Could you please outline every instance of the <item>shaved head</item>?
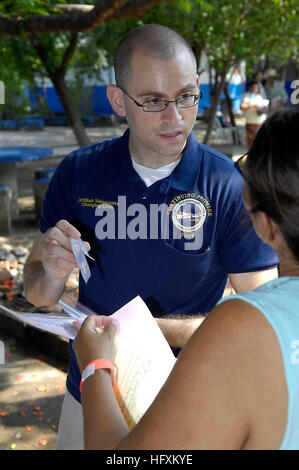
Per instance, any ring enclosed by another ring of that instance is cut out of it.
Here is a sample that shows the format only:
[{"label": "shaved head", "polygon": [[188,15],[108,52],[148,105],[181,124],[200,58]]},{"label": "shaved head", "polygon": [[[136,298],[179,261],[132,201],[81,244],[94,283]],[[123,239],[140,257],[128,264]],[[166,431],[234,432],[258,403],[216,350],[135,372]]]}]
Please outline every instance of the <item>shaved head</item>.
[{"label": "shaved head", "polygon": [[134,52],[139,52],[147,56],[157,59],[165,61],[172,59],[177,55],[183,52],[190,55],[194,63],[195,72],[197,67],[195,56],[189,44],[183,37],[173,30],[167,27],[157,24],[145,24],[131,31],[124,36],[119,43],[116,49],[114,57],[114,64],[116,84],[122,88],[126,88],[132,76],[132,72],[131,63]]}]

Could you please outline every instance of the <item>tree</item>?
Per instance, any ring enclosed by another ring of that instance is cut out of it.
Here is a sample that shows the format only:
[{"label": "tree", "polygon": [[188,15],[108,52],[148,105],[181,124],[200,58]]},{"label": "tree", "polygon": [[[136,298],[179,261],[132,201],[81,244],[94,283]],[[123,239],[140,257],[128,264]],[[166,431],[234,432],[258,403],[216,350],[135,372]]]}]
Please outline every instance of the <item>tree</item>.
[{"label": "tree", "polygon": [[208,143],[211,134],[213,123],[220,97],[226,86],[226,77],[231,66],[237,65],[243,60],[257,61],[262,54],[274,54],[281,55],[283,50],[288,50],[294,43],[293,32],[296,22],[296,2],[292,0],[233,0],[229,2],[224,0],[219,2],[211,2],[217,4],[211,19],[213,30],[213,36],[206,44],[206,49],[210,66],[215,70],[219,77],[219,82],[215,84],[214,91],[207,131],[204,142]]},{"label": "tree", "polygon": [[143,17],[146,10],[152,6],[161,2],[161,0],[97,0],[91,4],[84,3],[70,4],[61,0],[32,0],[28,1],[24,0],[4,0],[0,6],[0,37],[14,37],[21,34],[46,33],[53,32],[58,33],[68,32],[75,33],[94,30],[100,23]]},{"label": "tree", "polygon": [[199,65],[201,51],[205,50],[208,57],[210,71],[214,71],[214,81],[211,74],[210,92],[211,100],[208,127],[204,142],[208,143],[209,141],[217,109],[222,93],[226,87],[228,71],[231,67],[239,64],[241,60],[257,61],[262,54],[275,54],[286,57],[286,51],[291,55],[298,55],[298,42],[295,37],[298,4],[297,0],[212,0],[208,2],[204,0],[177,0],[166,5],[159,5],[150,10],[145,17],[145,21],[156,22],[172,27],[184,36],[190,43],[196,55]]},{"label": "tree", "polygon": [[[125,19],[142,17],[147,9],[163,0],[98,0],[92,4],[62,4],[48,0],[4,0],[0,5],[0,37],[4,38],[1,45],[4,64],[7,60],[7,56],[4,57],[5,50],[9,50],[16,58],[15,64],[23,71],[27,66],[32,73],[46,74],[51,80],[63,105],[80,146],[88,146],[90,141],[81,119],[80,114],[67,85],[66,78],[66,72],[73,58],[78,45],[81,32],[91,31],[103,22],[110,22]],[[32,50],[26,54],[19,51],[27,48]],[[11,39],[16,40],[11,44],[3,44]]]}]

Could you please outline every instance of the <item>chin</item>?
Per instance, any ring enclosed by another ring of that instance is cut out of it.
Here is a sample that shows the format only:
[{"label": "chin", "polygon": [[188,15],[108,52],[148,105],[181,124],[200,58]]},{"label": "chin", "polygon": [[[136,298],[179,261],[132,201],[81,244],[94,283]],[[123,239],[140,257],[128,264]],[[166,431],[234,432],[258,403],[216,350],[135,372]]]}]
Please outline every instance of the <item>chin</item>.
[{"label": "chin", "polygon": [[182,152],[186,145],[187,139],[185,135],[182,135],[180,139],[172,142],[171,140],[164,142],[160,147],[161,151],[162,151],[168,155],[176,154]]}]

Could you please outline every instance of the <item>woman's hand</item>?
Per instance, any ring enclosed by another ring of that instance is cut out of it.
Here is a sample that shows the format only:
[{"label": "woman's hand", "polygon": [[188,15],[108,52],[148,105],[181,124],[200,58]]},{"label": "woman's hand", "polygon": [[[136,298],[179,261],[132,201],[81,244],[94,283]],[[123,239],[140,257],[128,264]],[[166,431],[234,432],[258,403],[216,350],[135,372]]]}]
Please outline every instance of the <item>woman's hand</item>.
[{"label": "woman's hand", "polygon": [[105,358],[114,363],[115,349],[114,341],[117,328],[116,327],[116,322],[108,317],[96,315],[87,317],[81,326],[78,322],[74,322],[74,326],[78,329],[78,333],[76,338],[73,342],[73,348],[75,352],[78,364],[81,372],[93,360]]}]

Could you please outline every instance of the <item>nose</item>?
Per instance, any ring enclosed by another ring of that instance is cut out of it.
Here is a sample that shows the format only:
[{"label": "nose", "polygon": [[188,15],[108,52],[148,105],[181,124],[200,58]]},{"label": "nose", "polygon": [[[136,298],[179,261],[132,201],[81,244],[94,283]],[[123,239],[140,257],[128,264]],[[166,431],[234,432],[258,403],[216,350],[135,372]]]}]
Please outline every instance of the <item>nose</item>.
[{"label": "nose", "polygon": [[182,116],[180,112],[180,110],[177,105],[176,102],[170,102],[165,110],[164,109],[163,116],[163,120],[170,122],[177,122],[182,120]]}]

